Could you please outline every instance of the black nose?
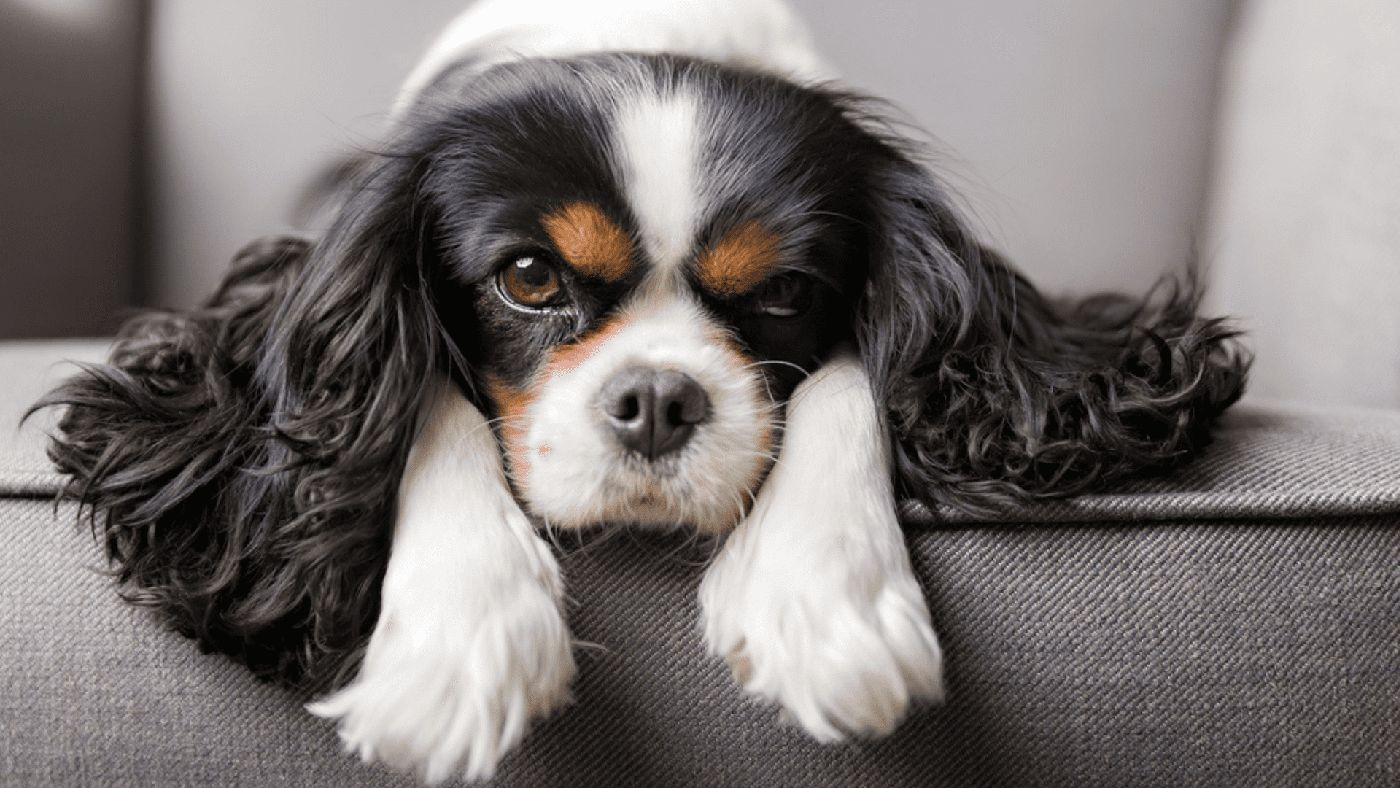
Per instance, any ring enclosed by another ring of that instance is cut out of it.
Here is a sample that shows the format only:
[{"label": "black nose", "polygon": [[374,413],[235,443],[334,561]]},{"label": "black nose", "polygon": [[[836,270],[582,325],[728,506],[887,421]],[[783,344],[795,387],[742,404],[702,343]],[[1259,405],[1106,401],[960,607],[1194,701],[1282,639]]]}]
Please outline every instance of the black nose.
[{"label": "black nose", "polygon": [[690,439],[696,425],[704,421],[709,413],[709,400],[704,390],[693,378],[681,372],[632,366],[615,375],[601,390],[600,407],[620,444],[652,460],[679,449]]}]

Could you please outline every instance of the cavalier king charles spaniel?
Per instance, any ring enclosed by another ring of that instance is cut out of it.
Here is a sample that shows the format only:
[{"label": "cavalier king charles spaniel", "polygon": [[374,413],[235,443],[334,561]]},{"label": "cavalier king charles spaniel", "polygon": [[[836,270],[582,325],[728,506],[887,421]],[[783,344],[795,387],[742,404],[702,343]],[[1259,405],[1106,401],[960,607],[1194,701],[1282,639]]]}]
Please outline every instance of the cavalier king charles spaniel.
[{"label": "cavalier king charles spaniel", "polygon": [[567,702],[575,668],[559,563],[539,529],[585,529],[607,521],[725,536],[700,585],[704,640],[746,691],[776,705],[820,742],[889,734],[913,706],[944,694],[940,647],[901,532],[897,503],[985,512],[1028,498],[1068,495],[1186,460],[1207,441],[1213,420],[1241,394],[1248,360],[1226,323],[1197,316],[1200,290],[1192,276],[1139,299],[1109,294],[1069,303],[1048,299],[970,233],[943,186],[872,101],[832,87],[802,28],[781,0],[485,0],[452,22],[411,75],[391,113],[391,138],[347,178],[323,238],[260,240],[240,253],[216,294],[195,310],[144,314],[125,326],[106,365],[92,365],[42,403],[68,406],[50,451],[97,531],[130,599],[156,609],[178,630],[268,676],[323,695],[309,710],[336,722],[347,748],[428,779],[488,777],[534,722]]}]

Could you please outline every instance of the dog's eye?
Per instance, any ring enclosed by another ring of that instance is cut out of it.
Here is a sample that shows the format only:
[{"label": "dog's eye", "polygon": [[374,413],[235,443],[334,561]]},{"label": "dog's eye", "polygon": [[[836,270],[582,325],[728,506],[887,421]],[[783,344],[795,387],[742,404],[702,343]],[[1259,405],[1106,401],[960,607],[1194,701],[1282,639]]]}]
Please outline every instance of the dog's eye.
[{"label": "dog's eye", "polygon": [[812,283],[809,277],[794,273],[786,273],[775,277],[764,283],[752,297],[752,306],[755,313],[771,317],[786,318],[796,317],[806,312],[812,305]]},{"label": "dog's eye", "polygon": [[557,269],[546,260],[537,256],[522,256],[507,264],[497,275],[499,289],[508,300],[520,306],[537,309],[559,304],[563,299],[564,290]]}]

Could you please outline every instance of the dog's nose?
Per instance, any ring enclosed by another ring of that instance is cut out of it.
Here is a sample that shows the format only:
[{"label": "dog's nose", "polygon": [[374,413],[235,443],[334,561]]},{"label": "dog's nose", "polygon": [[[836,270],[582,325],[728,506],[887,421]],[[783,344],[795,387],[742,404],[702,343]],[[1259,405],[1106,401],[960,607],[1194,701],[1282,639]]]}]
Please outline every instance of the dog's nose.
[{"label": "dog's nose", "polygon": [[619,372],[603,387],[599,404],[607,421],[622,445],[650,459],[655,459],[681,448],[690,438],[696,425],[702,423],[709,415],[709,400],[704,390],[693,378],[681,372],[640,367],[631,367]]}]

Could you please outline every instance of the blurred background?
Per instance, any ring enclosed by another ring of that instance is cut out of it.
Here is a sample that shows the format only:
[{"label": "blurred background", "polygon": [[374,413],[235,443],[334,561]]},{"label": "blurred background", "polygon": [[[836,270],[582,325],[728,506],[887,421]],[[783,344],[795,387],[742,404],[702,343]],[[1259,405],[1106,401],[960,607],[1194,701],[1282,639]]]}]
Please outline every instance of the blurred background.
[{"label": "blurred background", "polygon": [[[828,58],[854,87],[892,100],[933,137],[939,165],[986,236],[1051,293],[1141,288],[1198,254],[1208,265],[1214,308],[1239,316],[1258,355],[1252,396],[1400,407],[1400,4],[1393,0],[1185,0],[1150,4],[1118,0],[793,0]],[[318,169],[346,150],[375,146],[395,90],[434,33],[465,5],[459,0],[0,0],[0,338],[108,335],[134,306],[190,306],[211,290],[234,251],[255,236],[300,229],[292,223],[298,198]]]}]

